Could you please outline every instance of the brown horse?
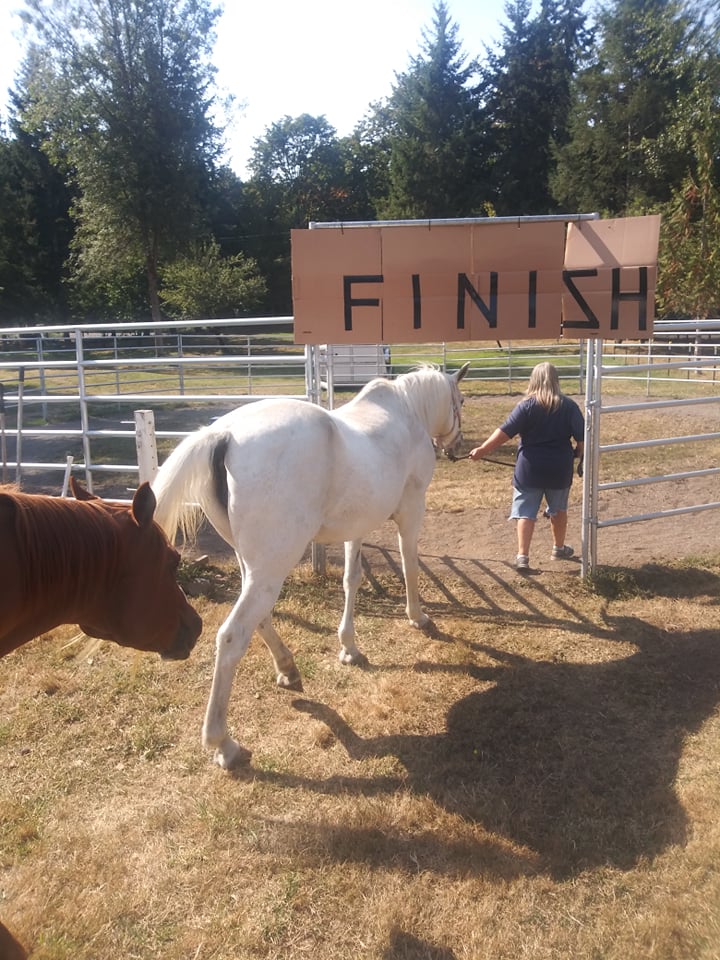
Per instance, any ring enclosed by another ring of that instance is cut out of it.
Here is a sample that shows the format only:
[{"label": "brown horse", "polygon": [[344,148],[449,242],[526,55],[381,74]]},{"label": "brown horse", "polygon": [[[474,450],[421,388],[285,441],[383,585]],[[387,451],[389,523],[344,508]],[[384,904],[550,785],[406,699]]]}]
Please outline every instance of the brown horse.
[{"label": "brown horse", "polygon": [[153,518],[157,501],[148,483],[142,484],[136,492],[131,506],[110,503],[90,494],[73,481],[71,486],[76,500],[20,493],[8,488],[0,488],[0,657],[62,623],[78,624],[87,635],[144,651],[159,652],[164,659],[187,659],[202,629],[202,620],[189,604],[176,579],[179,556]]},{"label": "brown horse", "polygon": [[4,925],[0,921],[0,960],[25,960],[28,956],[27,952]]}]

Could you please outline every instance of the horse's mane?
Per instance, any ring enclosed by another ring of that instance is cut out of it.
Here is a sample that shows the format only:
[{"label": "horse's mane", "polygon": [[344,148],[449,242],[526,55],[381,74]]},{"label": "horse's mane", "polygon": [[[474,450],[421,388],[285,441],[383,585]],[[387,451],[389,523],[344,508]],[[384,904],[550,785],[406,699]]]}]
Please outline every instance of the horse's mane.
[{"label": "horse's mane", "polygon": [[377,399],[393,394],[403,401],[408,410],[414,410],[425,422],[431,422],[436,404],[445,402],[448,379],[437,365],[429,363],[420,363],[392,380],[381,377],[375,378],[367,383],[348,405],[360,403],[364,399]]},{"label": "horse's mane", "polygon": [[27,494],[0,489],[0,500],[10,500],[12,506],[10,523],[14,531],[18,552],[18,565],[23,577],[23,592],[26,597],[34,593],[65,586],[75,594],[84,590],[92,591],[98,580],[115,570],[119,553],[119,540],[116,526],[108,515],[108,505],[100,501],[80,502],[73,500]]},{"label": "horse's mane", "polygon": [[[430,421],[435,403],[443,402],[447,395],[447,379],[438,366],[428,363],[423,363],[416,366],[392,382],[394,387],[415,407],[425,420]],[[427,390],[430,385],[432,390]]]}]

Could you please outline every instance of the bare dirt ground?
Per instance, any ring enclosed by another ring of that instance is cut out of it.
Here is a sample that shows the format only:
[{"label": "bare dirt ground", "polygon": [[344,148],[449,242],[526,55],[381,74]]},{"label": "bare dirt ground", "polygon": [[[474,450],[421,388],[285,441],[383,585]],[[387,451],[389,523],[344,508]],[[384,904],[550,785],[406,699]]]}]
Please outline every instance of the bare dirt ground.
[{"label": "bare dirt ground", "polygon": [[[720,508],[692,514],[685,514],[603,528],[598,531],[597,564],[611,566],[634,566],[714,552],[720,543]],[[472,560],[479,563],[512,565],[516,551],[514,522],[507,519],[508,508],[465,508],[461,513],[446,511],[427,511],[419,544],[420,555],[427,560]],[[653,493],[652,505],[643,502],[643,495],[632,490],[614,491],[604,499],[608,517],[619,517],[675,509],[687,503],[704,503],[717,501],[720,494],[718,477],[693,482],[693,500],[686,500],[687,488],[676,484],[663,491]],[[576,557],[566,563],[550,560],[552,544],[550,524],[541,517],[537,524],[532,546],[531,567],[538,573],[570,572],[578,565],[581,546],[581,528],[580,505],[575,497],[575,504],[570,507],[567,541],[575,547]],[[393,524],[387,524],[366,540],[368,556],[397,551]]]}]

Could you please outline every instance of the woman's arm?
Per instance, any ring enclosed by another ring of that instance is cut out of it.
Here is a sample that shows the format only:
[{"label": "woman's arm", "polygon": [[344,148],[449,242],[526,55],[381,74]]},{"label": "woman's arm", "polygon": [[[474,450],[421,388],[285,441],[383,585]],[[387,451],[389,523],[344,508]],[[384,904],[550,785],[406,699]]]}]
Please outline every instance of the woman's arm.
[{"label": "woman's arm", "polygon": [[472,460],[479,460],[491,453],[510,439],[510,437],[498,428],[480,445],[472,449],[467,457]]}]

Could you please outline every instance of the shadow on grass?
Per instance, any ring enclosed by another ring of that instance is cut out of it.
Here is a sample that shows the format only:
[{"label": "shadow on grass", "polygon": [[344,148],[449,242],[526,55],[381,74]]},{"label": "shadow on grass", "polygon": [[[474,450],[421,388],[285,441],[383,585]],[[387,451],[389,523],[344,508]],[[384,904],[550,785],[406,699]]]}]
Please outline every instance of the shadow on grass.
[{"label": "shadow on grass", "polygon": [[[505,876],[539,870],[560,879],[602,865],[626,869],[686,840],[687,820],[674,788],[684,740],[710,716],[720,701],[720,662],[717,630],[698,630],[670,635],[632,617],[607,621],[607,634],[621,641],[631,634],[638,651],[624,659],[592,664],[535,661],[483,646],[496,663],[482,672],[494,685],[463,697],[448,710],[445,733],[430,736],[393,734],[362,738],[330,707],[304,698],[294,701],[295,708],[326,724],[352,759],[395,756],[408,774],[402,778],[335,777],[321,780],[249,769],[236,775],[336,794],[368,796],[407,790],[429,797],[447,811],[484,828],[492,837],[475,849],[449,849],[442,855],[443,838],[430,831],[426,837],[428,860],[451,872],[479,869]],[[404,846],[402,836],[390,837],[377,830],[364,843],[357,830],[317,825],[323,854],[351,860],[353,855],[396,864]],[[499,845],[492,849],[498,836],[524,847],[528,857]]]}]

